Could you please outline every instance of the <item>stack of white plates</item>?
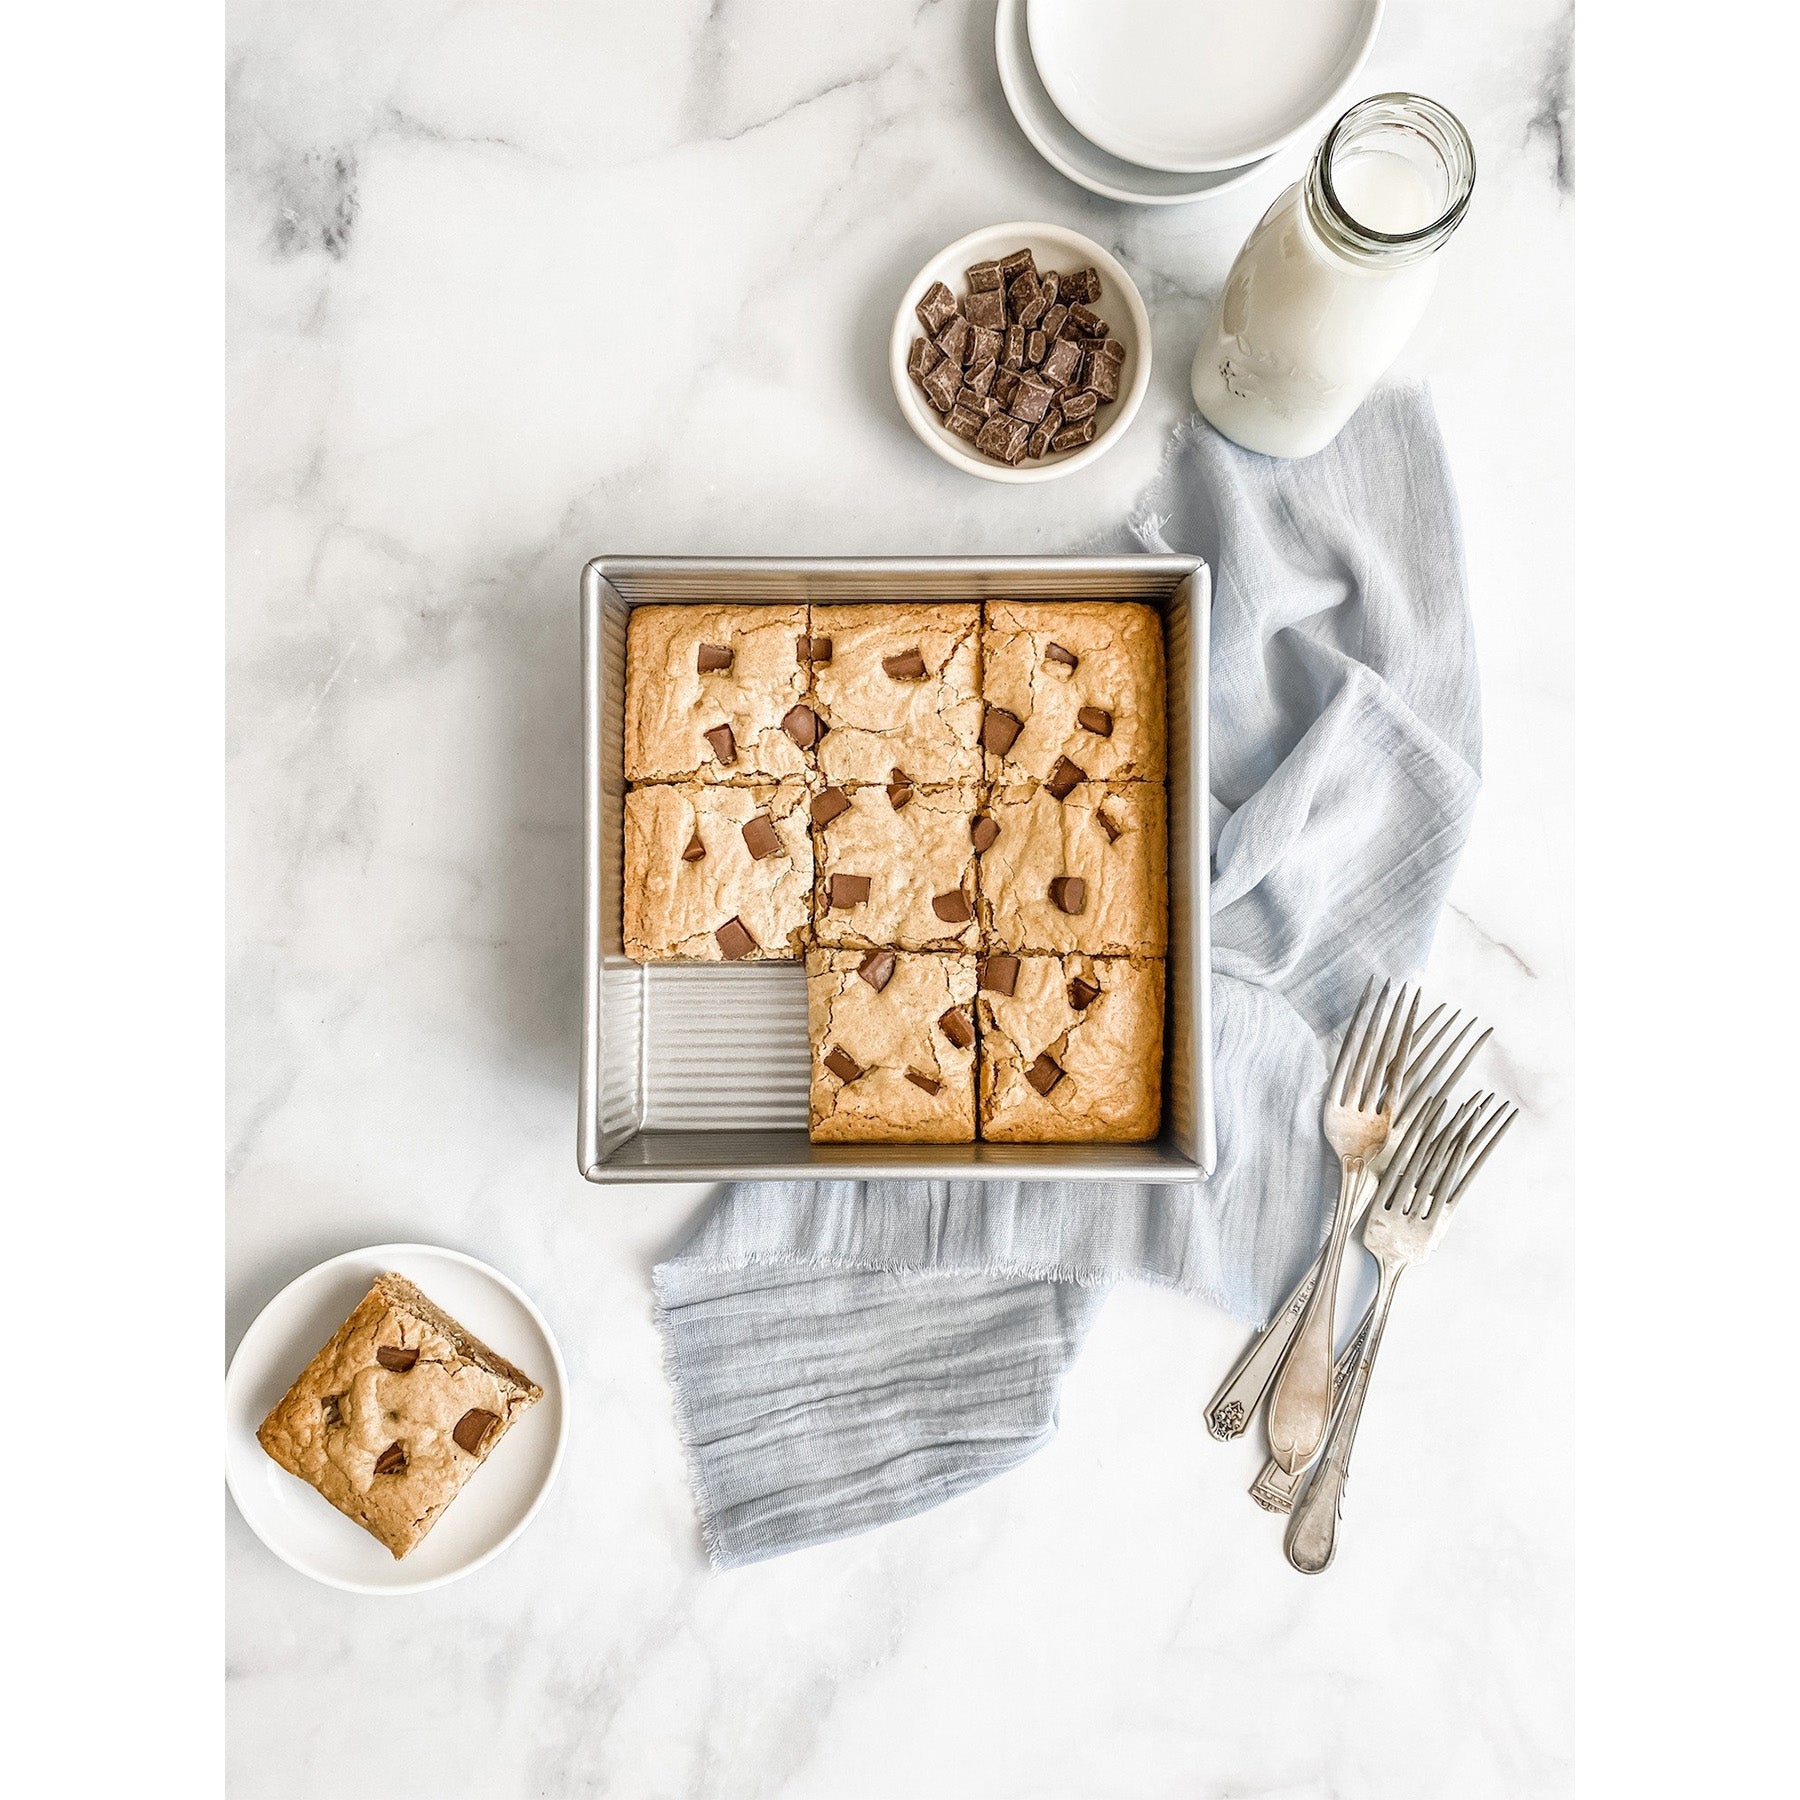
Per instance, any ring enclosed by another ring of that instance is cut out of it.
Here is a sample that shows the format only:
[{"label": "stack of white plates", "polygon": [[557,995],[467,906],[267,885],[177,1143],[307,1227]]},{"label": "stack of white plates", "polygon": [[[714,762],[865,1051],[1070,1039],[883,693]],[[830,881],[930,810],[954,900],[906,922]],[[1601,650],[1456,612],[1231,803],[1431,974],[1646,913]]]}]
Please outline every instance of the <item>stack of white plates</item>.
[{"label": "stack of white plates", "polygon": [[1001,83],[1014,116],[1031,144],[1059,171],[1088,190],[1127,203],[1167,206],[1225,193],[1250,179],[1273,153],[1297,138],[1320,135],[1361,71],[1378,27],[1384,0],[1085,0],[997,0],[996,51]]}]

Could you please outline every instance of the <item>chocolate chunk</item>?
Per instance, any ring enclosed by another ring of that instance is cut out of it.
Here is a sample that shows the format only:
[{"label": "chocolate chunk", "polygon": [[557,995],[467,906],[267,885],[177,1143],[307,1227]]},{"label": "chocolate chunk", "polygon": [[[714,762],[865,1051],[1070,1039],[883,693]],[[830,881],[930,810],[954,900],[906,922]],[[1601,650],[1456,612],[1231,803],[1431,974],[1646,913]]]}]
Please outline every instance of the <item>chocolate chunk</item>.
[{"label": "chocolate chunk", "polygon": [[405,1452],[399,1443],[395,1442],[382,1452],[374,1464],[374,1473],[382,1475],[398,1474],[406,1468],[408,1459]]},{"label": "chocolate chunk", "polygon": [[1077,423],[1094,415],[1099,403],[1097,394],[1085,389],[1064,396],[1059,403],[1063,418],[1067,424]]},{"label": "chocolate chunk", "polygon": [[953,407],[956,395],[962,385],[960,364],[945,356],[920,384],[934,408],[941,413],[948,413]]},{"label": "chocolate chunk", "polygon": [[952,366],[959,369],[965,365],[972,327],[967,320],[959,314],[951,318],[934,341],[936,347]]},{"label": "chocolate chunk", "polygon": [[321,1422],[326,1427],[335,1427],[343,1422],[342,1400],[346,1397],[342,1395],[326,1395],[321,1400]]},{"label": "chocolate chunk", "polygon": [[1002,410],[999,402],[990,395],[984,395],[966,386],[958,394],[957,411],[965,410],[974,414],[984,422],[990,419]]},{"label": "chocolate chunk", "polygon": [[991,358],[983,362],[971,366],[965,377],[965,392],[972,390],[978,395],[985,396],[990,392],[997,372],[997,364]]},{"label": "chocolate chunk", "polygon": [[703,673],[731,670],[734,660],[734,649],[703,642],[697,648],[697,671]]},{"label": "chocolate chunk", "polygon": [[1022,458],[1031,427],[1018,418],[1001,414],[987,420],[976,440],[977,449],[997,460],[1014,463]]},{"label": "chocolate chunk", "polygon": [[1000,361],[1005,368],[1016,371],[1023,367],[1025,350],[1026,332],[1024,327],[1014,324],[1007,327],[1004,337]]},{"label": "chocolate chunk", "polygon": [[883,672],[894,679],[921,679],[927,676],[928,670],[921,653],[917,646],[902,652],[882,659]]},{"label": "chocolate chunk", "polygon": [[1036,266],[1033,254],[1028,248],[1022,248],[997,261],[1004,282],[1009,283],[1028,270],[1035,274]]},{"label": "chocolate chunk", "polygon": [[697,862],[706,856],[705,846],[696,827],[688,844],[682,852],[682,861],[687,862]]},{"label": "chocolate chunk", "polygon": [[965,273],[966,284],[972,293],[1002,291],[1004,280],[998,260],[988,260],[969,267]]},{"label": "chocolate chunk", "polygon": [[1094,816],[1096,821],[1106,833],[1110,842],[1115,842],[1122,834],[1122,830],[1104,810],[1096,810]]},{"label": "chocolate chunk", "polygon": [[1065,800],[1072,791],[1086,779],[1086,772],[1066,756],[1060,756],[1044,782],[1045,789],[1059,800]]},{"label": "chocolate chunk", "polygon": [[967,298],[965,304],[967,316],[972,326],[999,331],[1006,324],[1006,305],[1004,295],[998,290],[973,292]]},{"label": "chocolate chunk", "polygon": [[419,1349],[385,1345],[377,1347],[376,1358],[382,1368],[397,1372],[410,1371],[419,1361]]},{"label": "chocolate chunk", "polygon": [[985,711],[980,740],[988,751],[1002,756],[1011,749],[1023,728],[1023,721],[1004,709],[990,706]]},{"label": "chocolate chunk", "polygon": [[972,409],[960,401],[951,411],[946,421],[947,429],[973,444],[977,441],[980,433],[987,421],[982,412]]},{"label": "chocolate chunk", "polygon": [[1049,898],[1065,914],[1078,915],[1085,911],[1086,891],[1085,879],[1077,876],[1058,875],[1049,882]]},{"label": "chocolate chunk", "polygon": [[1022,375],[1010,409],[1013,417],[1035,424],[1042,421],[1055,395],[1055,390],[1041,379],[1035,371],[1029,371]]},{"label": "chocolate chunk", "polygon": [[1046,313],[1039,327],[1052,342],[1062,339],[1069,315],[1068,305],[1058,304],[1052,306]]},{"label": "chocolate chunk", "polygon": [[1078,976],[1071,979],[1068,985],[1068,995],[1071,1006],[1078,1011],[1085,1010],[1100,996],[1101,988],[1084,978]]},{"label": "chocolate chunk", "polygon": [[1043,457],[1050,449],[1055,432],[1060,427],[1060,416],[1054,407],[1045,421],[1032,429],[1027,445],[1027,455],[1035,459]]},{"label": "chocolate chunk", "polygon": [[452,1433],[455,1443],[468,1454],[477,1455],[500,1420],[499,1415],[484,1408],[472,1408],[462,1415]]},{"label": "chocolate chunk", "polygon": [[905,1073],[907,1080],[933,1097],[941,1091],[942,1084],[937,1078],[909,1068]]},{"label": "chocolate chunk", "polygon": [[1101,297],[1101,282],[1096,269],[1089,267],[1062,276],[1060,286],[1061,296],[1071,301],[1091,305]]},{"label": "chocolate chunk", "polygon": [[742,835],[747,849],[754,860],[760,860],[780,850],[780,840],[772,822],[765,814],[756,814],[742,826]]},{"label": "chocolate chunk", "polygon": [[801,664],[828,664],[832,661],[833,641],[830,636],[807,636],[796,639],[796,661]]},{"label": "chocolate chunk", "polygon": [[956,314],[956,300],[948,287],[940,281],[934,281],[916,305],[915,311],[927,335],[934,338]]},{"label": "chocolate chunk", "polygon": [[1061,340],[1051,345],[1043,359],[1041,371],[1044,380],[1056,386],[1062,386],[1073,381],[1082,364],[1082,353],[1078,345],[1068,340]]},{"label": "chocolate chunk", "polygon": [[967,897],[960,888],[934,897],[932,901],[933,910],[939,919],[950,924],[966,923],[971,919],[972,913]]},{"label": "chocolate chunk", "polygon": [[970,368],[978,368],[985,362],[998,362],[1004,345],[1003,331],[977,326],[973,332],[970,361]]},{"label": "chocolate chunk", "polygon": [[834,1046],[825,1053],[822,1060],[825,1066],[847,1084],[856,1081],[865,1073],[864,1069],[841,1048]]},{"label": "chocolate chunk", "polygon": [[977,853],[983,852],[995,842],[1000,834],[1000,825],[989,815],[976,815],[971,820],[970,834],[973,847]]},{"label": "chocolate chunk", "polygon": [[1047,307],[1054,309],[1060,295],[1061,277],[1056,271],[1042,273],[1039,277],[1040,287],[1045,299]]},{"label": "chocolate chunk", "polygon": [[1120,364],[1113,359],[1089,353],[1084,363],[1081,385],[1094,393],[1102,403],[1109,403],[1117,399],[1120,389]]},{"label": "chocolate chunk", "polygon": [[738,758],[734,734],[729,724],[722,724],[706,731],[703,736],[712,748],[718,761],[726,765],[734,764]]},{"label": "chocolate chunk", "polygon": [[1076,424],[1063,427],[1052,439],[1052,448],[1059,451],[1077,449],[1092,441],[1097,432],[1097,421],[1091,417]]},{"label": "chocolate chunk", "polygon": [[1007,996],[1014,994],[1021,965],[1018,957],[1008,954],[982,957],[978,963],[978,984],[980,988]]},{"label": "chocolate chunk", "polygon": [[1105,738],[1110,738],[1113,728],[1112,714],[1104,709],[1090,706],[1079,709],[1077,716],[1077,724],[1089,733]]},{"label": "chocolate chunk", "polygon": [[1109,329],[1107,323],[1085,305],[1077,303],[1071,306],[1070,319],[1082,337],[1105,338]]},{"label": "chocolate chunk", "polygon": [[1011,318],[1028,329],[1038,324],[1048,308],[1048,302],[1044,301],[1041,285],[1029,269],[1012,281],[1007,291],[1007,308]]},{"label": "chocolate chunk", "polygon": [[1086,346],[1096,354],[1121,366],[1126,358],[1125,346],[1118,340],[1109,338],[1102,332],[1100,338]]},{"label": "chocolate chunk", "polygon": [[956,1047],[965,1049],[971,1047],[975,1040],[973,1026],[965,1009],[953,1006],[938,1017],[937,1023],[950,1043]]},{"label": "chocolate chunk", "polygon": [[891,779],[886,790],[892,808],[896,811],[900,810],[910,803],[914,796],[914,790],[910,779],[902,769],[896,767],[891,770]]},{"label": "chocolate chunk", "polygon": [[1026,1080],[1042,1096],[1047,1096],[1064,1077],[1065,1072],[1046,1051],[1040,1055],[1026,1072]]},{"label": "chocolate chunk", "polygon": [[1003,367],[997,373],[991,397],[997,399],[1002,408],[1009,408],[1018,388],[1020,377],[1016,371]]},{"label": "chocolate chunk", "polygon": [[1078,668],[1080,659],[1077,655],[1059,644],[1052,642],[1045,648],[1045,662],[1062,666],[1073,672]]},{"label": "chocolate chunk", "polygon": [[862,959],[857,970],[858,975],[878,993],[882,991],[891,979],[896,967],[896,957],[894,951],[887,949],[875,949],[868,952]]},{"label": "chocolate chunk", "polygon": [[943,359],[941,354],[927,337],[914,338],[908,357],[908,374],[920,384]]},{"label": "chocolate chunk", "polygon": [[715,937],[725,958],[729,960],[743,959],[759,946],[738,917],[734,916],[715,929]]},{"label": "chocolate chunk", "polygon": [[868,901],[871,890],[871,879],[865,876],[841,874],[830,877],[828,883],[828,905],[830,909],[849,909]]},{"label": "chocolate chunk", "polygon": [[822,734],[821,723],[811,708],[802,703],[794,705],[782,718],[781,727],[794,743],[803,749],[812,747]]},{"label": "chocolate chunk", "polygon": [[1026,340],[1025,357],[1026,364],[1035,368],[1042,364],[1045,359],[1049,345],[1047,334],[1041,329],[1033,329],[1028,332]]},{"label": "chocolate chunk", "polygon": [[811,816],[815,825],[822,827],[851,809],[851,802],[843,791],[835,787],[829,787],[812,799],[810,806]]}]

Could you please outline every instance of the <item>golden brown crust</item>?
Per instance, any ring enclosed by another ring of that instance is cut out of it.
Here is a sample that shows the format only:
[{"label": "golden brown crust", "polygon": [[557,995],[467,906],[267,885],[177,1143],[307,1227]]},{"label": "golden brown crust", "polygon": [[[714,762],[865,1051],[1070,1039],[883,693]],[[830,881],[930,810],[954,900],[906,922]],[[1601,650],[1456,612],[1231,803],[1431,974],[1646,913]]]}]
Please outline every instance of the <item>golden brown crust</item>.
[{"label": "golden brown crust", "polygon": [[264,1420],[256,1435],[267,1453],[402,1558],[419,1542],[520,1415],[540,1398],[543,1390],[432,1304],[404,1277],[384,1273]]}]

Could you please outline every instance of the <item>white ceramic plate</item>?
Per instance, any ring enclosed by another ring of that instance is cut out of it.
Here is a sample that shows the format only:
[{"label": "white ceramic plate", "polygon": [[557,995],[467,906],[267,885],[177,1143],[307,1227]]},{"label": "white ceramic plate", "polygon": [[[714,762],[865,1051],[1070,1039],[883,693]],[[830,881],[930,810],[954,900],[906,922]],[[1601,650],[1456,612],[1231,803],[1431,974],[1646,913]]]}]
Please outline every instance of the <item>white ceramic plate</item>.
[{"label": "white ceramic plate", "polygon": [[[903,415],[917,436],[945,460],[980,478],[1011,484],[1041,482],[1068,475],[1098,459],[1127,430],[1147,391],[1151,362],[1150,324],[1142,299],[1122,265],[1097,243],[1065,227],[1039,222],[1013,222],[980,229],[945,247],[917,273],[901,298],[890,341],[890,377]],[[914,308],[932,283],[940,280],[960,299],[966,291],[965,270],[975,263],[1005,256],[1021,248],[1030,248],[1040,268],[1069,272],[1092,265],[1100,275],[1103,293],[1094,308],[1126,351],[1125,384],[1118,401],[1098,408],[1099,431],[1089,444],[1012,467],[987,458],[948,430],[907,368],[910,346],[923,331]]]},{"label": "white ceramic plate", "polygon": [[1384,0],[1107,0],[1027,0],[1028,36],[1035,65],[1054,103],[1077,131],[1113,155],[1153,169],[1190,172],[1230,169],[1265,156],[1326,120],[1364,65],[1379,24]]},{"label": "white ceramic plate", "polygon": [[[538,1309],[511,1281],[486,1264],[452,1250],[398,1243],[349,1252],[312,1268],[271,1299],[241,1340],[226,1377],[226,1470],[229,1489],[246,1522],[267,1547],[296,1570],[328,1585],[360,1593],[403,1594],[440,1586],[481,1567],[508,1546],[533,1518],[555,1478],[567,1436],[566,1371],[554,1336]],[[267,1455],[254,1435],[262,1419],[367,1292],[375,1274],[396,1271],[540,1385],[544,1396],[518,1420],[416,1548],[398,1562],[375,1539]]]},{"label": "white ceramic plate", "polygon": [[1056,108],[1032,60],[1026,22],[1025,0],[998,0],[995,34],[996,62],[1003,91],[1020,130],[1041,156],[1063,175],[1091,192],[1129,204],[1164,206],[1189,203],[1236,189],[1266,166],[1262,160],[1238,168],[1198,173],[1180,173],[1146,168],[1114,156],[1083,137]]}]

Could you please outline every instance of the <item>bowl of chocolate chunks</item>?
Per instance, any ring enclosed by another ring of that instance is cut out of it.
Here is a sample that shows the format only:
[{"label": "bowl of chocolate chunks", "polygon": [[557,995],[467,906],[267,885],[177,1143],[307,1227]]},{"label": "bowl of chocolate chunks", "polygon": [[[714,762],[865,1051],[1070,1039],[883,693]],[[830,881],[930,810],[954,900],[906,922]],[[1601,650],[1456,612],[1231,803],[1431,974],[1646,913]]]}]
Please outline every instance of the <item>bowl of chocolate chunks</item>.
[{"label": "bowl of chocolate chunks", "polygon": [[1015,222],[981,229],[947,246],[918,272],[903,296],[893,328],[889,366],[900,409],[917,436],[945,460],[983,479],[1014,483],[1044,481],[1069,474],[1101,455],[1128,427],[1147,389],[1151,360],[1149,320],[1140,295],[1121,264],[1096,243],[1073,231],[1046,223]]}]

